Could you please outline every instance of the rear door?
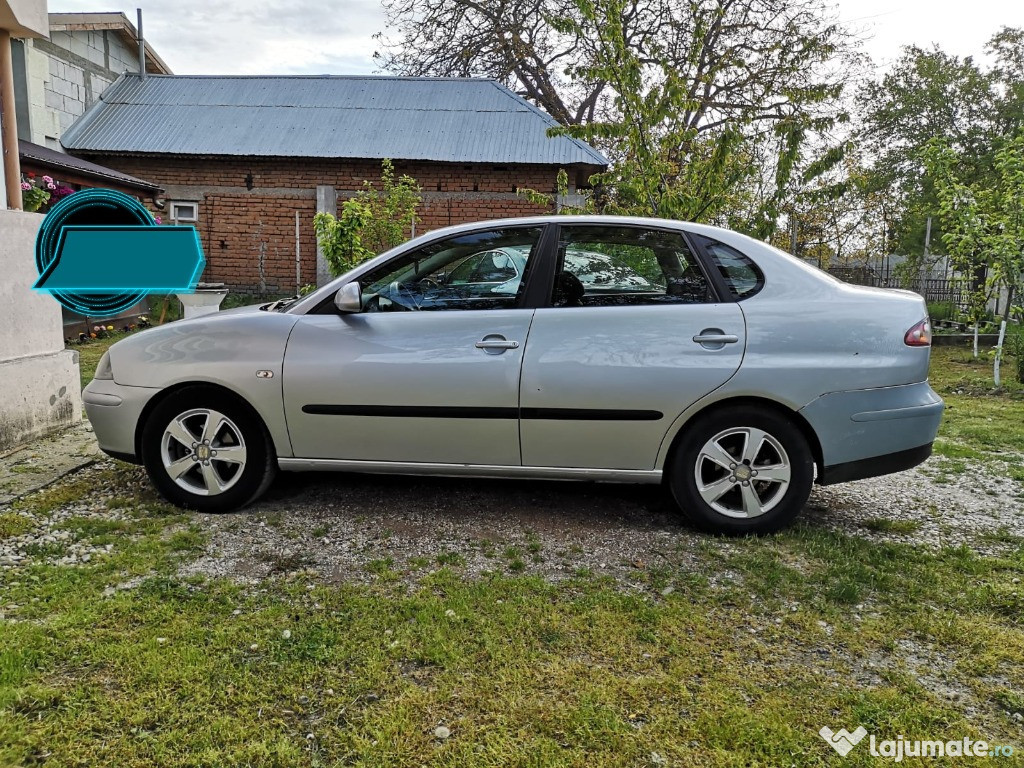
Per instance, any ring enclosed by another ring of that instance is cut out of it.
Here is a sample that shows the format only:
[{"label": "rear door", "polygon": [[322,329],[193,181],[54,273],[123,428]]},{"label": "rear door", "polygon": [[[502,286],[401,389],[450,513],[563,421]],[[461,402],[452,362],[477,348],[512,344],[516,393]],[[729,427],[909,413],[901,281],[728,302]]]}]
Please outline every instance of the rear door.
[{"label": "rear door", "polygon": [[737,302],[719,300],[714,288],[680,232],[622,225],[568,225],[560,228],[554,285],[549,306],[536,309],[523,362],[520,396],[520,432],[523,465],[653,470],[661,443],[670,425],[682,411],[729,379],[739,367],[745,347],[745,321]]}]

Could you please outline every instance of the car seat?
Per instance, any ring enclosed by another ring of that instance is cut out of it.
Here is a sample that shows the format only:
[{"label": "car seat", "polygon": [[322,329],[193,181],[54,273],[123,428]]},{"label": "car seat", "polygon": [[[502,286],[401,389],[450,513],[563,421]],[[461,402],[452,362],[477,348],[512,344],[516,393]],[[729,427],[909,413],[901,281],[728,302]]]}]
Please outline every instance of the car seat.
[{"label": "car seat", "polygon": [[570,272],[564,270],[556,275],[553,296],[553,306],[560,307],[572,307],[581,306],[585,291],[584,285],[575,275]]}]

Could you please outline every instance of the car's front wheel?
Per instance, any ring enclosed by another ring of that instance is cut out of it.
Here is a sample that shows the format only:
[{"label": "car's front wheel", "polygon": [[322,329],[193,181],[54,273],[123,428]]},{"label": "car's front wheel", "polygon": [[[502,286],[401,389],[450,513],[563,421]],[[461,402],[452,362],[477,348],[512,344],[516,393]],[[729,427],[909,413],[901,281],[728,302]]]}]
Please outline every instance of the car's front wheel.
[{"label": "car's front wheel", "polygon": [[142,437],[143,460],[150,478],[162,496],[176,505],[206,512],[224,512],[247,505],[261,495],[273,478],[276,463],[268,435],[257,415],[231,395],[209,387],[196,386],[184,388],[170,395],[156,406],[146,422]]},{"label": "car's front wheel", "polygon": [[666,466],[670,490],[681,511],[694,523],[705,530],[725,534],[770,533],[788,525],[804,506],[813,484],[813,459],[805,437],[792,421],[775,411],[745,405],[715,411],[700,417],[686,427],[685,435]]}]

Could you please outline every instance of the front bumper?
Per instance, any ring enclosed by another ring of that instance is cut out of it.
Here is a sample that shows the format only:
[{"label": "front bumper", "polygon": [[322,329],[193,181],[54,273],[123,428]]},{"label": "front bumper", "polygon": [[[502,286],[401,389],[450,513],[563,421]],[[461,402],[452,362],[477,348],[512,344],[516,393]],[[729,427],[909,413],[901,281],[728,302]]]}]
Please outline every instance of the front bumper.
[{"label": "front bumper", "polygon": [[942,401],[926,381],[909,385],[829,393],[816,399],[800,411],[814,430],[821,444],[823,469],[818,478],[819,483],[828,484],[897,472],[920,464],[928,457],[939,427],[944,406]]},{"label": "front bumper", "polygon": [[138,423],[144,408],[151,398],[159,392],[160,388],[136,387],[121,385],[112,380],[94,380],[83,391],[82,397],[87,416],[92,425],[100,448],[109,455],[122,460],[140,463],[142,458],[137,454],[135,437]]}]

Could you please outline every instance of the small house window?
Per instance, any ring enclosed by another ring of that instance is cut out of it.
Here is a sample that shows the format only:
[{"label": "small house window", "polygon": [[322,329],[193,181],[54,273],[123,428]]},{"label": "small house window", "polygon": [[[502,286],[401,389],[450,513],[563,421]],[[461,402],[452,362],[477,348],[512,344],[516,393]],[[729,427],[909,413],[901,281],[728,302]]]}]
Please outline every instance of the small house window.
[{"label": "small house window", "polygon": [[198,207],[196,202],[175,202],[171,204],[171,219],[178,222],[196,222],[198,219]]}]

